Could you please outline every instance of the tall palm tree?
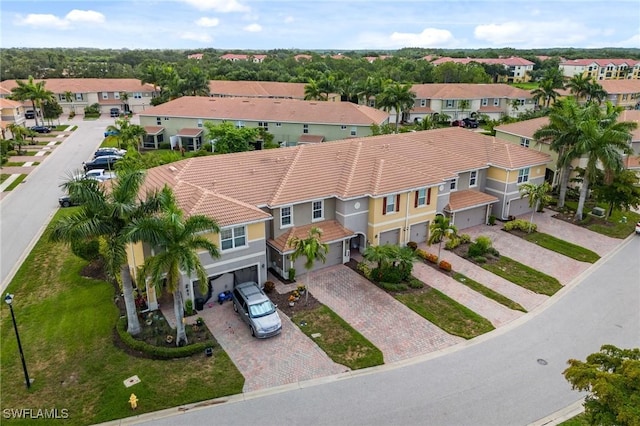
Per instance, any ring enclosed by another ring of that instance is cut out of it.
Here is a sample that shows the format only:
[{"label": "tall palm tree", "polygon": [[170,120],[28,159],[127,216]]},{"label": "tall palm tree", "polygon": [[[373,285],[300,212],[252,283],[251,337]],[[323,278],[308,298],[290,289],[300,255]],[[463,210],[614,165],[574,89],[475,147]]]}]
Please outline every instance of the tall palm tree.
[{"label": "tall palm tree", "polygon": [[547,181],[540,184],[536,184],[528,182],[521,185],[519,188],[521,194],[521,198],[528,197],[529,202],[529,206],[532,210],[531,218],[530,222],[529,233],[531,232],[534,214],[536,211],[541,212],[544,206],[550,202],[551,198],[549,194],[551,187]]},{"label": "tall palm tree", "polygon": [[[329,249],[328,245],[321,242],[322,230],[317,227],[311,227],[306,238],[292,237],[287,243],[295,249],[291,257],[292,261],[295,262],[297,258],[304,256],[306,259],[304,266],[308,273],[309,279],[316,260],[320,260],[322,263],[326,263],[326,255]],[[305,304],[308,304],[308,295],[310,287],[310,281],[307,284],[307,290],[305,293]]]},{"label": "tall palm tree", "polygon": [[304,100],[316,100],[325,101],[327,100],[323,95],[317,81],[311,78],[304,88]]},{"label": "tall palm tree", "polygon": [[560,94],[556,91],[557,87],[553,79],[546,79],[541,81],[539,86],[530,93],[534,96],[533,97],[539,105],[541,100],[544,107],[549,108],[550,104],[552,100],[555,102]]},{"label": "tall palm tree", "polygon": [[129,149],[133,146],[137,151],[139,148],[141,138],[145,136],[147,133],[143,126],[135,124],[131,124],[129,117],[126,116],[120,117],[115,120],[114,125],[107,126],[106,130],[117,132],[116,136],[118,141],[118,148],[124,147]]},{"label": "tall palm tree", "polygon": [[70,110],[74,115],[75,113],[75,107],[73,102],[74,98],[74,96],[73,92],[69,91],[65,91],[63,95],[66,102],[72,103],[71,104]]},{"label": "tall palm tree", "polygon": [[35,124],[38,125],[38,112],[42,105],[43,101],[53,100],[54,96],[53,92],[50,91],[45,88],[45,80],[36,82],[32,76],[29,76],[28,81],[24,81],[16,80],[17,86],[11,90],[12,94],[10,98],[21,101],[30,100],[32,104],[35,114],[34,118],[35,120]]},{"label": "tall palm tree", "polygon": [[582,133],[574,149],[578,153],[587,155],[587,161],[580,189],[580,195],[575,217],[576,220],[581,220],[583,216],[583,210],[591,181],[596,175],[599,164],[604,169],[606,181],[611,182],[613,175],[623,169],[622,154],[633,154],[630,143],[632,137],[631,131],[637,128],[637,123],[618,121],[619,115],[622,110],[622,107],[615,107],[608,102],[604,113],[597,104],[592,104],[587,107],[587,119],[579,124]]},{"label": "tall palm tree", "polygon": [[470,108],[470,101],[467,99],[463,99],[458,101],[458,106],[460,110],[460,115],[459,119],[462,119],[464,114],[464,111]]},{"label": "tall palm tree", "polygon": [[29,129],[21,125],[15,123],[11,123],[7,125],[7,130],[11,131],[13,139],[18,145],[18,153],[22,152],[21,148],[26,136],[29,136]]},{"label": "tall palm tree", "polygon": [[576,74],[569,80],[565,86],[577,99],[586,98],[591,84],[591,76],[584,77],[582,74]]},{"label": "tall palm tree", "polygon": [[100,185],[94,180],[73,177],[62,185],[73,199],[80,202],[81,206],[79,211],[56,222],[50,237],[52,241],[61,241],[69,244],[74,241],[100,238],[105,242],[103,255],[107,276],[121,286],[128,318],[128,331],[132,336],[140,333],[140,327],[135,305],[131,280],[123,274],[123,265],[127,263],[126,247],[132,240],[127,234],[129,225],[134,219],[148,216],[158,212],[167,204],[167,195],[161,192],[148,192],[143,200],[138,195],[145,178],[145,172],[138,170],[122,170],[117,172],[117,179],[110,181],[109,187]]},{"label": "tall palm tree", "polygon": [[558,175],[559,197],[557,206],[560,208],[564,207],[567,189],[570,180],[571,168],[571,163],[578,155],[574,148],[580,136],[579,124],[583,119],[584,111],[580,108],[575,100],[570,99],[564,99],[553,105],[549,114],[549,123],[536,131],[533,136],[538,143],[549,143],[550,149],[558,153],[556,168]]},{"label": "tall palm tree", "polygon": [[382,88],[384,85],[384,79],[377,77],[369,76],[359,84],[359,96],[361,100],[363,100],[365,105],[369,106],[370,102],[370,99],[376,96],[382,92]]},{"label": "tall palm tree", "polygon": [[153,216],[135,218],[131,223],[128,232],[128,239],[135,241],[144,241],[160,249],[158,253],[146,259],[140,275],[147,278],[160,290],[165,282],[167,289],[173,296],[176,325],[176,345],[182,345],[188,343],[185,329],[183,322],[184,307],[181,288],[181,277],[183,273],[188,277],[195,275],[205,292],[208,277],[205,269],[200,260],[198,250],[204,249],[213,258],[219,257],[218,247],[206,238],[203,233],[219,233],[220,230],[215,220],[203,215],[194,215],[185,219],[182,211],[178,208],[173,194],[166,186],[163,191],[171,201],[166,211]]},{"label": "tall palm tree", "polygon": [[393,82],[386,85],[380,95],[376,97],[376,103],[378,107],[390,113],[393,109],[396,112],[395,121],[396,134],[398,131],[400,118],[403,113],[411,109],[415,102],[415,93],[411,91],[412,85],[410,84],[402,84],[395,82]]},{"label": "tall palm tree", "polygon": [[457,237],[457,226],[450,224],[450,219],[444,216],[440,215],[435,217],[435,219],[430,226],[430,234],[428,240],[428,245],[431,245],[437,243],[439,244],[438,255],[438,259],[440,258],[442,241],[446,239],[452,239]]}]

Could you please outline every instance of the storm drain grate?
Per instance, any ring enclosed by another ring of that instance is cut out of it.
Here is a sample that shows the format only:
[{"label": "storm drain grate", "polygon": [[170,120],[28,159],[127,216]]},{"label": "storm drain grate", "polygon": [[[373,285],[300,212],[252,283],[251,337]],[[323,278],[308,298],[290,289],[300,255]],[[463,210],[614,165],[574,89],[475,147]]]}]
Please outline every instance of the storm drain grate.
[{"label": "storm drain grate", "polygon": [[537,363],[541,365],[546,365],[549,363],[544,359],[539,358],[538,360],[537,358]]}]

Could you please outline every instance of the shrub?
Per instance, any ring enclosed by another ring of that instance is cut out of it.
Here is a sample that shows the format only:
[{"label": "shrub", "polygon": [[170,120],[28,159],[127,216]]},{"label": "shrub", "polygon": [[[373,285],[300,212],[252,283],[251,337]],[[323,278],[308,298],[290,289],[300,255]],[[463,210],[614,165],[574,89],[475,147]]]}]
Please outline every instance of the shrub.
[{"label": "shrub", "polygon": [[189,316],[194,315],[195,311],[194,310],[193,302],[191,299],[187,299],[185,303],[185,310],[186,316]]},{"label": "shrub", "polygon": [[426,253],[425,259],[430,262],[435,264],[436,263],[438,262],[438,256],[434,254],[430,253]]},{"label": "shrub", "polygon": [[73,119],[74,118],[76,114],[75,111],[71,111],[69,114],[69,119]]},{"label": "shrub", "polygon": [[171,143],[169,142],[162,142],[158,144],[159,149],[171,149]]},{"label": "shrub", "polygon": [[269,293],[273,292],[274,289],[275,291],[275,283],[272,281],[269,280],[264,283],[264,289],[265,293]]},{"label": "shrub", "polygon": [[7,152],[7,155],[10,156],[16,156],[18,155],[18,151],[14,150],[11,150]]},{"label": "shrub", "polygon": [[291,281],[295,281],[296,272],[295,268],[290,268],[288,271],[288,280]]},{"label": "shrub", "polygon": [[408,246],[411,250],[416,251],[418,246],[418,244],[417,243],[413,241],[409,241],[407,244],[407,248]]},{"label": "shrub", "polygon": [[460,245],[460,239],[458,238],[450,238],[445,244],[445,249],[449,250],[453,250],[454,249]]},{"label": "shrub", "polygon": [[488,250],[492,247],[492,242],[490,238],[486,236],[480,236],[476,238],[474,243],[469,246],[468,255],[471,257],[482,256],[486,254]]},{"label": "shrub", "polygon": [[469,234],[462,234],[458,236],[458,240],[459,239],[461,244],[467,244],[471,242],[471,238]]},{"label": "shrub", "polygon": [[391,291],[396,292],[405,291],[409,288],[404,284],[400,283],[391,283],[382,281],[379,284],[380,287],[387,291]]},{"label": "shrub", "polygon": [[518,230],[526,232],[529,232],[530,228],[532,232],[537,231],[537,225],[526,220],[522,219],[518,219],[505,223],[503,229],[506,231]]},{"label": "shrub", "polygon": [[415,252],[416,255],[423,260],[426,260],[427,252],[421,249],[417,249]]},{"label": "shrub", "polygon": [[363,273],[364,276],[368,279],[372,279],[372,271],[369,265],[365,262],[359,262],[357,266],[357,270]]},{"label": "shrub", "polygon": [[495,225],[496,220],[496,216],[494,215],[490,215],[488,221],[489,225],[493,226],[494,225]]},{"label": "shrub", "polygon": [[89,240],[73,240],[70,245],[72,253],[81,258],[90,262],[96,259],[100,256],[100,245],[98,239],[93,239]]},{"label": "shrub", "polygon": [[441,260],[439,264],[439,268],[444,270],[448,272],[451,271],[452,267],[450,263],[444,260]]},{"label": "shrub", "polygon": [[486,257],[482,256],[474,256],[476,257],[472,257],[472,260],[477,263],[486,263],[487,260]]},{"label": "shrub", "polygon": [[499,251],[493,247],[491,247],[487,250],[487,254],[488,253],[495,257],[499,257],[500,255]]},{"label": "shrub", "polygon": [[421,281],[417,279],[413,278],[411,278],[408,283],[409,287],[413,289],[420,289],[424,287],[424,283]]},{"label": "shrub", "polygon": [[372,276],[375,281],[393,283],[400,283],[405,277],[405,273],[400,268],[388,267],[382,268],[375,268],[372,272]]},{"label": "shrub", "polygon": [[101,109],[100,108],[100,104],[96,103],[93,104],[84,108],[85,114],[85,116],[99,116],[100,114]]}]

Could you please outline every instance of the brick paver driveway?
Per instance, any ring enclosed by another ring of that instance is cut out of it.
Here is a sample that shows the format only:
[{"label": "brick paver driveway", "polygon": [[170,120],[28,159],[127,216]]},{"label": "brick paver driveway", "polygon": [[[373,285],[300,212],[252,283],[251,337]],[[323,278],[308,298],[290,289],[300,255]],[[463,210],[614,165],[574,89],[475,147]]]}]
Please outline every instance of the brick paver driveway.
[{"label": "brick paver driveway", "polygon": [[382,351],[385,363],[396,362],[435,351],[464,341],[464,339],[450,335],[423,318],[345,265],[335,265],[313,273],[310,281],[308,276],[301,276],[300,280],[309,283],[310,290],[314,297],[330,308]]}]

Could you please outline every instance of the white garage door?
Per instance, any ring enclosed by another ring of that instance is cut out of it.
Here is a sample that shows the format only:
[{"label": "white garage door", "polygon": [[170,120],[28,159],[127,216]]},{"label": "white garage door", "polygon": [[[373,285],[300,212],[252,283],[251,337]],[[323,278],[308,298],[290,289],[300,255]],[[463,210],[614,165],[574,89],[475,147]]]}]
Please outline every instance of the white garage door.
[{"label": "white garage door", "polygon": [[514,216],[518,216],[526,213],[530,213],[531,209],[528,204],[529,202],[528,198],[521,199],[512,199],[509,203],[508,215]]},{"label": "white garage door", "polygon": [[398,245],[400,240],[399,241],[400,235],[400,229],[397,229],[393,230],[380,233],[380,240],[379,245],[383,245],[387,244]]},{"label": "white garage door", "polygon": [[418,223],[410,226],[410,231],[409,240],[418,243],[424,243],[427,241],[429,226],[429,221]]},{"label": "white garage door", "polygon": [[476,208],[456,213],[455,218],[455,226],[459,229],[463,229],[471,227],[478,225],[485,224],[486,206]]}]

